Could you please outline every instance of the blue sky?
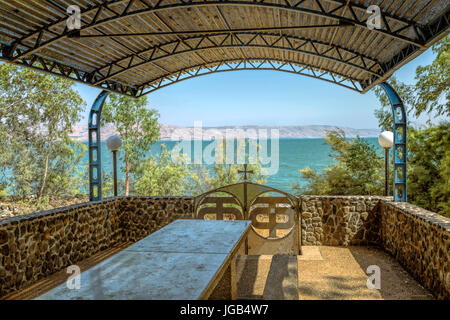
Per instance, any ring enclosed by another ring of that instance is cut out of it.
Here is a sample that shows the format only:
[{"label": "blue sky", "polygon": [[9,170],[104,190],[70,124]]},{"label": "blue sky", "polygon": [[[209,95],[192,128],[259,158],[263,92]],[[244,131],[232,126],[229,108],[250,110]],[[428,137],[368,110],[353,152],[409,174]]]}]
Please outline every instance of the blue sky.
[{"label": "blue sky", "polygon": [[[236,71],[213,74],[184,81],[161,89],[148,95],[149,107],[158,109],[161,115],[159,123],[182,126],[193,126],[195,121],[203,121],[203,126],[246,125],[333,125],[362,129],[378,127],[374,112],[379,103],[373,93],[369,92],[363,95],[356,92],[324,81],[287,73],[274,71]],[[430,64],[434,58],[433,51],[429,50],[399,70],[394,74],[403,82],[414,83],[415,70],[418,65]],[[88,105],[81,123],[85,124],[90,107],[101,90],[77,83],[77,88]],[[417,124],[423,124],[431,117],[427,115],[418,119]]]}]

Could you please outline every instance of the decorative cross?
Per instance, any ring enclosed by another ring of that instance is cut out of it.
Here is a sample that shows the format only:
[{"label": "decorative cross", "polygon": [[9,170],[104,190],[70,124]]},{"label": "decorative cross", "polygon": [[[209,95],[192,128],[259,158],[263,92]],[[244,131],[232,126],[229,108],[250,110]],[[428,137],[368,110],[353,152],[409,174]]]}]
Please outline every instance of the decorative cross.
[{"label": "decorative cross", "polygon": [[244,174],[244,180],[247,181],[248,179],[247,174],[254,174],[254,171],[252,170],[247,170],[248,164],[244,164],[244,170],[242,171],[243,170],[238,170],[238,174]]}]

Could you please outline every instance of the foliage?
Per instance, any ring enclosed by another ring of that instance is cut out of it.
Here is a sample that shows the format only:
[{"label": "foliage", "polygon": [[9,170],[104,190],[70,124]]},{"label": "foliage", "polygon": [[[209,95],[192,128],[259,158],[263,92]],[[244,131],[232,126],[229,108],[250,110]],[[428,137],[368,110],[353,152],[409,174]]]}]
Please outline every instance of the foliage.
[{"label": "foliage", "polygon": [[[450,93],[450,36],[447,36],[433,46],[432,49],[437,55],[432,64],[424,66],[418,66],[416,70],[416,82],[413,86],[405,84],[393,77],[389,80],[389,84],[397,91],[403,102],[408,115],[413,115],[417,117],[426,112],[439,116],[450,116],[450,105],[449,101]],[[393,121],[391,107],[388,97],[382,88],[377,85],[373,90],[381,105],[382,106],[375,111],[375,115],[379,121],[380,128],[384,130],[392,130],[393,126]],[[410,120],[407,124],[410,125]]]},{"label": "foliage", "polygon": [[[414,127],[411,123],[414,118],[426,112],[438,116],[450,116],[449,98],[450,70],[449,65],[450,45],[448,36],[433,45],[433,51],[437,54],[432,64],[425,66],[419,66],[416,70],[416,85],[409,86],[402,83],[394,78],[390,80],[390,84],[396,89],[408,110],[408,152],[407,156],[408,164],[407,181],[408,201],[419,206],[450,217],[450,160],[449,156],[450,150],[449,124],[448,120],[438,124],[429,123],[425,128]],[[392,131],[394,126],[390,105],[384,92],[380,89],[376,89],[375,93],[380,102],[381,106],[375,113],[381,129]]]},{"label": "foliage", "polygon": [[22,198],[33,197],[44,202],[46,197],[79,192],[79,172],[78,168],[85,151],[80,144],[70,141],[69,136],[72,130],[72,124],[79,121],[84,102],[77,91],[73,89],[73,81],[47,75],[8,64],[1,64],[0,69],[0,159],[3,189],[6,183],[9,192]]},{"label": "foliage", "polygon": [[[82,143],[70,140],[66,140],[64,144],[59,144],[57,149],[55,147],[56,155],[51,156],[59,160],[54,162],[54,169],[49,172],[48,186],[53,194],[64,195],[75,195],[79,194],[84,190],[88,190],[88,186],[87,181],[84,177],[85,173],[88,172],[88,167],[80,165],[87,152],[87,146]],[[60,172],[67,172],[72,174],[67,174],[61,175]]]},{"label": "foliage", "polygon": [[[205,166],[192,166],[190,177],[193,181],[192,191],[194,191],[194,195],[198,195],[221,187],[245,181],[243,175],[238,173],[238,171],[243,170],[243,165],[233,164],[218,164],[209,169]],[[248,182],[251,182],[260,184],[264,184],[266,180],[263,175],[261,163],[248,165],[247,170],[255,172],[252,174],[248,175]]]},{"label": "foliage", "polygon": [[409,132],[409,142],[408,146],[409,150],[408,165],[408,201],[429,210],[440,213],[450,218],[450,121],[436,126],[429,126],[424,129],[417,129],[411,128]]},{"label": "foliage", "polygon": [[[191,178],[194,184],[193,188],[198,195],[224,186],[238,183],[244,181],[244,175],[237,173],[243,169],[243,165],[235,164],[220,164],[222,161],[218,161],[219,164],[214,164],[211,169],[204,166],[193,166],[191,170],[193,171]],[[260,159],[254,159],[248,155],[242,147],[241,149],[235,151],[245,153],[245,159],[247,159],[248,166],[247,170],[254,172],[248,175],[248,180],[247,181],[260,184],[264,184],[266,181]],[[217,142],[217,146],[218,158],[223,157],[222,159],[224,159],[227,152],[226,149],[227,144],[225,139]],[[250,144],[254,144],[258,153],[261,147],[254,141],[247,140],[237,144],[245,147],[245,149],[249,149]]]},{"label": "foliage", "polygon": [[450,35],[447,36],[433,46],[432,49],[437,55],[431,65],[423,66],[419,66],[416,70],[416,76],[417,82],[415,86],[416,90],[416,102],[414,106],[415,116],[418,116],[424,112],[430,113],[434,111],[437,115],[450,116],[450,105],[449,101],[450,95]]},{"label": "foliage", "polygon": [[[151,157],[140,165],[136,171],[135,193],[139,195],[157,195],[161,196],[198,195],[203,193],[227,185],[244,181],[242,175],[238,175],[238,170],[242,170],[242,165],[232,164],[216,164],[209,167],[204,165],[196,165],[190,164],[185,154],[175,154],[174,150],[168,151],[165,145],[162,145],[161,151],[158,157]],[[248,166],[248,170],[253,170],[255,174],[251,174],[248,181],[259,183],[265,183],[261,163],[257,161],[257,163]],[[217,149],[219,153],[225,154],[225,143],[219,143]]]},{"label": "foliage", "polygon": [[162,145],[160,154],[156,157],[154,155],[140,165],[138,177],[135,184],[135,192],[137,195],[154,196],[180,196],[189,194],[189,187],[190,183],[189,178],[189,166],[187,165],[182,157],[172,159],[173,151],[168,151],[165,145]]},{"label": "foliage", "polygon": [[121,159],[126,168],[122,168],[126,174],[125,196],[129,194],[130,186],[130,172],[133,173],[135,168],[144,160],[151,147],[160,137],[160,128],[158,124],[159,114],[155,109],[148,109],[144,107],[147,105],[147,96],[136,99],[129,97],[115,94],[111,94],[108,101],[104,105],[102,113],[102,124],[110,123],[114,125],[123,141],[123,147],[124,153]]},{"label": "foliage", "polygon": [[321,174],[309,168],[299,170],[303,178],[308,182],[305,187],[301,187],[299,184],[293,185],[293,189],[302,194],[329,195],[374,195],[383,193],[383,160],[377,153],[376,148],[368,142],[358,137],[355,139],[347,140],[343,131],[339,129],[329,131],[326,136],[326,143],[330,145],[333,153],[331,154],[336,162],[333,166],[326,168]]},{"label": "foliage", "polygon": [[[102,170],[102,198],[104,198],[113,197],[114,193],[114,182],[112,174],[110,174]],[[118,188],[119,190],[119,185]]]}]

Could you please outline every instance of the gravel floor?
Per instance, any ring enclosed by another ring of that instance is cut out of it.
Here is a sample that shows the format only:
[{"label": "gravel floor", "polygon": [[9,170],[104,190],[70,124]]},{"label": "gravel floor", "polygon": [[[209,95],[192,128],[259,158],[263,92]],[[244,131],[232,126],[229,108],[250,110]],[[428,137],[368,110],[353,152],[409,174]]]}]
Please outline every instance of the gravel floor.
[{"label": "gravel floor", "polygon": [[[298,266],[298,277],[292,277],[283,281],[288,287],[292,281],[298,281],[298,296],[300,300],[336,299],[351,300],[402,300],[433,299],[432,295],[420,285],[399,265],[397,261],[381,250],[373,247],[351,247],[345,248],[325,246],[321,247],[303,247],[303,256],[297,256]],[[271,268],[277,267],[278,272],[282,272],[280,265],[273,266],[272,256],[266,255],[264,256],[240,256],[237,261],[238,283],[238,296],[242,299],[264,299],[265,292],[272,291],[267,288]],[[373,265],[379,266],[381,274],[381,290],[372,290],[367,288],[368,275],[366,273],[367,268]],[[284,296],[283,290],[279,290],[281,300]]]}]

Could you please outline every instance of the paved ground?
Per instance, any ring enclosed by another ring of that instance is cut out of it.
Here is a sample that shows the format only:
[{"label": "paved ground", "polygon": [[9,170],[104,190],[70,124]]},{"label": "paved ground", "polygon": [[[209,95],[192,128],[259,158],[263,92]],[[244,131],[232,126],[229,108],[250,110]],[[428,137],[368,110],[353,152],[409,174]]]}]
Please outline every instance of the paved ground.
[{"label": "paved ground", "polygon": [[[297,256],[298,266],[298,274],[292,275],[292,265],[286,262],[285,265],[280,264],[280,259],[273,260],[273,256],[240,256],[237,263],[238,279],[238,296],[243,299],[295,299],[306,300],[327,299],[400,300],[433,299],[432,295],[422,287],[399,265],[397,261],[379,249],[371,247],[351,247],[347,248],[331,247],[303,247],[303,256]],[[367,288],[367,278],[366,269],[372,265],[380,266],[381,273],[381,290],[371,290]],[[278,284],[282,283],[282,287],[272,288],[274,282],[271,275],[275,274],[274,270],[284,275],[284,279],[278,280]],[[292,284],[298,282],[298,296],[292,295]],[[272,296],[274,292],[278,293],[277,297]]]}]

